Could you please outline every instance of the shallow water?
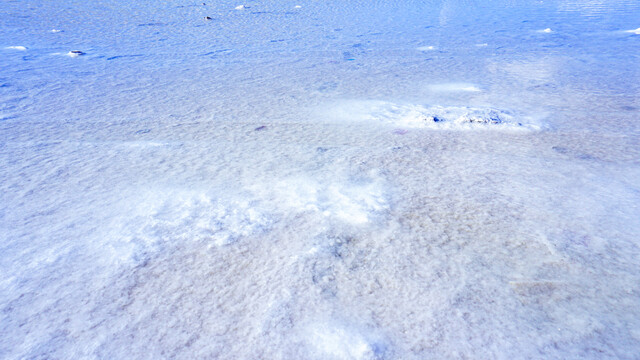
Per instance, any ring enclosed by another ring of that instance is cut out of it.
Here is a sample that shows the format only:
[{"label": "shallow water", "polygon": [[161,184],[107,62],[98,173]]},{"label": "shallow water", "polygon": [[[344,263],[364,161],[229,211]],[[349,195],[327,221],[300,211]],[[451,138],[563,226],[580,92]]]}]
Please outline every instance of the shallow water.
[{"label": "shallow water", "polygon": [[373,3],[362,1],[293,2],[228,4],[176,1],[142,4],[119,1],[3,2],[0,6],[0,255],[1,358],[250,358],[361,359],[488,358],[633,358],[640,350],[640,249],[637,238],[640,231],[640,97],[639,36],[640,3],[633,1],[417,1]]}]

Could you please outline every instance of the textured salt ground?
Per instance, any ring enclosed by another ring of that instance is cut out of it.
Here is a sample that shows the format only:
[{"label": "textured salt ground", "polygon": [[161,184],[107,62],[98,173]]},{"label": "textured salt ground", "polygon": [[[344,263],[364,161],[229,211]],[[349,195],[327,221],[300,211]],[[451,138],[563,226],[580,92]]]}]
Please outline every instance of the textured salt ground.
[{"label": "textured salt ground", "polygon": [[[271,203],[269,228],[253,232],[254,221],[231,247],[212,247],[216,238],[191,231],[208,207],[163,189],[152,199],[144,200],[149,187],[124,196],[133,206],[166,200],[175,213],[181,200],[194,215],[188,223],[171,223],[172,218],[146,218],[166,229],[161,233],[173,240],[163,248],[141,247],[135,257],[120,249],[116,252],[129,270],[98,281],[94,271],[76,271],[73,277],[55,280],[36,293],[8,302],[17,309],[29,303],[33,312],[14,312],[13,319],[29,319],[39,313],[43,322],[31,320],[25,328],[24,353],[69,354],[71,344],[83,343],[86,354],[119,355],[124,346],[137,357],[185,355],[226,358],[250,357],[260,353],[267,357],[346,358],[461,356],[486,348],[486,355],[504,354],[505,347],[516,346],[518,353],[535,354],[542,345],[555,341],[559,355],[572,350],[587,356],[595,333],[603,344],[626,338],[623,333],[605,332],[616,315],[601,311],[585,319],[587,309],[611,307],[610,300],[623,301],[627,313],[634,313],[634,289],[628,287],[637,251],[627,245],[602,242],[606,238],[632,239],[635,229],[624,227],[625,217],[609,218],[613,206],[628,206],[607,200],[607,191],[620,192],[635,176],[619,169],[619,160],[611,162],[606,171],[618,169],[618,183],[585,182],[588,191],[574,189],[573,175],[602,167],[595,159],[612,151],[592,152],[593,159],[571,154],[577,148],[557,133],[541,137],[490,135],[484,148],[478,148],[474,134],[453,137],[417,130],[401,136],[365,127],[349,133],[335,132],[335,126],[270,126],[267,133],[255,133],[253,124],[222,131],[239,137],[278,136],[280,141],[261,156],[228,163],[239,165],[224,172],[240,189],[253,183],[256,171],[266,184],[282,182],[277,163],[288,156],[292,173],[316,174],[320,178],[341,169],[372,184],[368,168],[381,169],[388,206],[373,225],[364,228],[326,217],[313,209],[281,213],[278,198]],[[140,158],[138,171],[161,174],[178,163],[167,161],[165,171],[157,162],[159,153],[189,161],[190,176],[167,181],[189,186],[185,194],[216,194],[216,190],[194,191],[207,177],[208,161],[198,154],[238,156],[200,143],[166,144],[138,142],[129,157]],[[87,167],[72,149],[80,147],[86,156],[86,147],[119,149],[126,145],[62,143],[48,146],[52,153],[62,154],[73,178],[91,177],[94,171],[75,172]],[[93,160],[104,165],[105,185],[127,181],[126,167],[107,159],[122,154],[116,151]],[[48,301],[84,277],[96,285],[78,296],[95,307],[74,309],[75,297]],[[568,169],[562,177],[553,170],[541,175],[536,155],[539,150]],[[44,323],[57,324],[60,330],[43,343],[28,336]],[[97,238],[127,239],[128,230],[145,229],[134,217],[131,226],[109,226],[120,234],[105,237],[99,232]],[[555,198],[555,192],[580,194],[578,204]],[[502,169],[491,168],[496,156],[511,158]],[[584,218],[568,225],[566,213],[574,215],[582,208]],[[466,336],[476,341],[467,348],[451,347],[451,343],[463,343]],[[354,341],[323,344],[339,334]],[[105,252],[87,255],[87,262],[105,258]],[[307,145],[316,137],[326,151]],[[597,229],[617,229],[618,235],[599,233]],[[552,210],[559,215],[555,223],[545,215]],[[90,210],[88,221],[103,224]],[[622,354],[604,346],[597,349],[610,354]],[[549,145],[560,143],[568,150],[561,152]],[[585,264],[596,278],[583,276]],[[625,152],[625,145],[618,141],[616,152]],[[273,196],[258,195],[263,204]],[[133,212],[125,210],[125,225]],[[325,182],[309,181],[311,188]],[[67,194],[67,201],[82,207]],[[416,189],[403,194],[396,189]],[[80,270],[86,262],[73,266]],[[149,352],[148,343],[157,345]]]}]

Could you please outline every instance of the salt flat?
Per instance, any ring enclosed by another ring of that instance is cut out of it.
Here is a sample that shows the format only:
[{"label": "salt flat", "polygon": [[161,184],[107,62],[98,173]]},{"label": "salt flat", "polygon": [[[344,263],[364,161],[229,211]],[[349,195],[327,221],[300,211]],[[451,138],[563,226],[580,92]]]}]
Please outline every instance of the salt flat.
[{"label": "salt flat", "polygon": [[108,0],[97,2],[67,1],[6,1],[0,4],[0,241],[0,358],[206,358],[225,359],[634,358],[640,351],[640,246],[640,149],[638,41],[640,6],[636,1],[435,1],[377,2],[360,1],[215,3],[178,0],[149,3]]}]

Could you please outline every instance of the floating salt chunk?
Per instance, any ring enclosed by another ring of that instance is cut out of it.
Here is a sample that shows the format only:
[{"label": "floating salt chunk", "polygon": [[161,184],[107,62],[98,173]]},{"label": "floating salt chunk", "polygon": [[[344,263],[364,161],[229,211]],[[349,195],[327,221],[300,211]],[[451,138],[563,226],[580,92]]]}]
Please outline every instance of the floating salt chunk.
[{"label": "floating salt chunk", "polygon": [[240,6],[236,6],[235,9],[236,10],[242,10],[246,8],[245,5],[238,5]]},{"label": "floating salt chunk", "polygon": [[5,49],[12,50],[26,51],[27,49],[26,47],[22,46],[7,46],[9,47],[5,47]]},{"label": "floating salt chunk", "polygon": [[83,55],[85,55],[85,53],[79,50],[73,50],[69,52],[66,55],[73,58]]}]

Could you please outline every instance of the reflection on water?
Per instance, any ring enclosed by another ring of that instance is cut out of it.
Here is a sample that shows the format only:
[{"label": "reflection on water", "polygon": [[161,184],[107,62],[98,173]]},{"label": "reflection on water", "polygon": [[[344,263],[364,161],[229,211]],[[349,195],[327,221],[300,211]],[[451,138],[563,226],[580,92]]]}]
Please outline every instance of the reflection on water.
[{"label": "reflection on water", "polygon": [[584,16],[591,17],[597,17],[621,15],[629,15],[638,9],[638,2],[634,0],[560,0],[558,7],[559,11],[573,12],[577,12]]}]

